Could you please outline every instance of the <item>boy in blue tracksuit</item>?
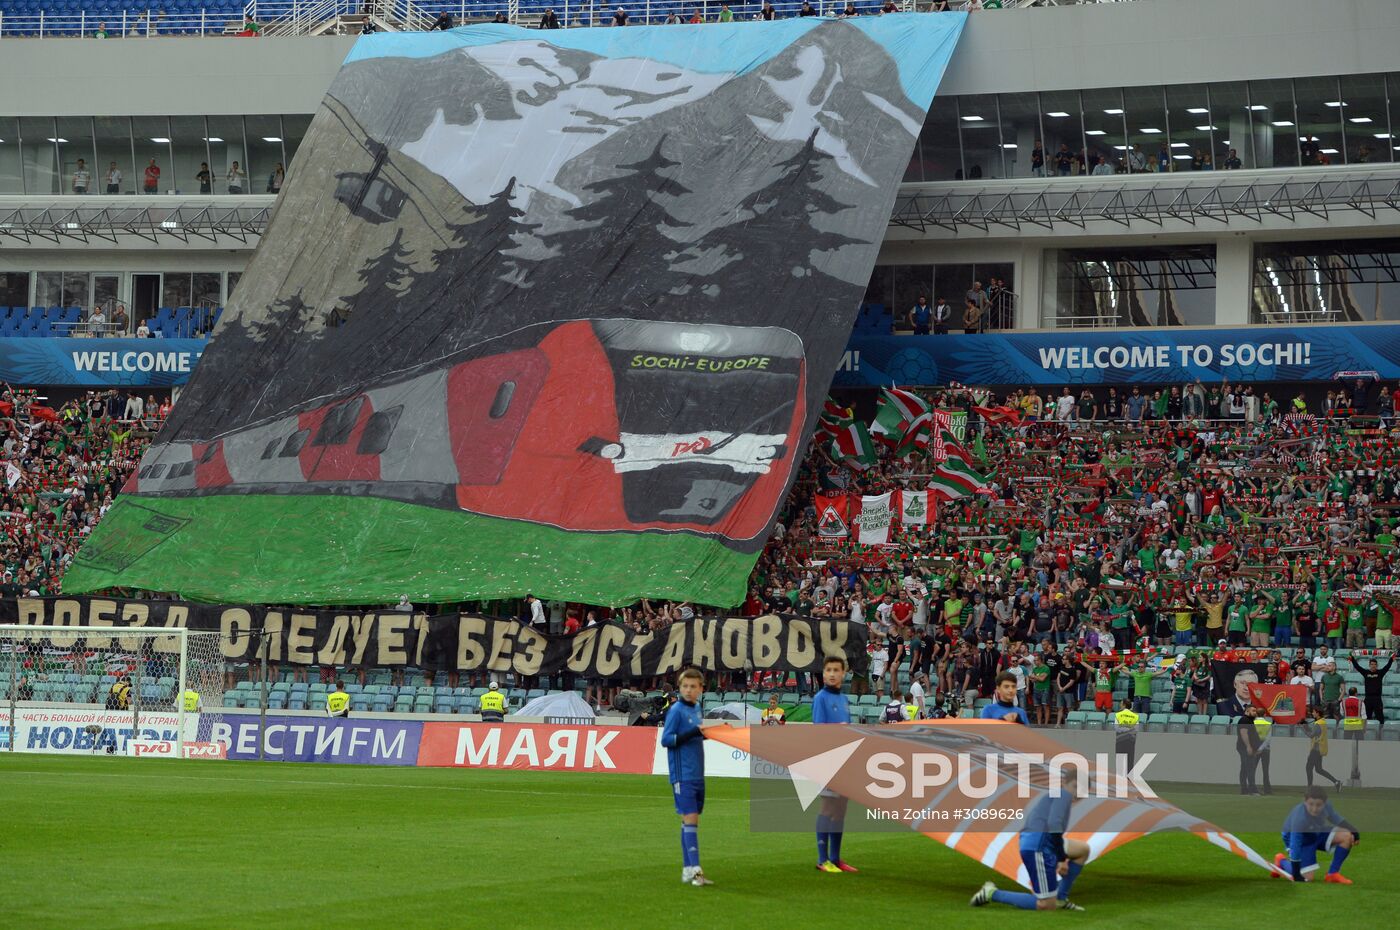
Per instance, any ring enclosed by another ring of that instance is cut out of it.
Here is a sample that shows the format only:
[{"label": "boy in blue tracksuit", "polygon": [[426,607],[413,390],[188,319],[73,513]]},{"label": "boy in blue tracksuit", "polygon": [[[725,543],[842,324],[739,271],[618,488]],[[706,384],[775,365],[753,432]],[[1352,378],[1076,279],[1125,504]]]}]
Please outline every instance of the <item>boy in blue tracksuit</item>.
[{"label": "boy in blue tracksuit", "polygon": [[1000,891],[993,882],[987,881],[971,901],[972,906],[982,906],[990,902],[1004,903],[1026,910],[1060,910],[1082,911],[1082,907],[1068,900],[1071,887],[1088,859],[1090,850],[1085,842],[1065,838],[1074,796],[1068,789],[1062,787],[1035,799],[1027,809],[1019,836],[1020,853],[1033,893]]},{"label": "boy in blue tracksuit", "polygon": [[1333,852],[1332,862],[1324,878],[1324,882],[1349,885],[1353,882],[1340,874],[1341,866],[1360,837],[1355,827],[1336,812],[1328,800],[1326,792],[1320,786],[1308,786],[1303,801],[1290,812],[1282,828],[1282,838],[1286,851],[1275,856],[1275,867],[1285,873],[1290,873],[1294,881],[1312,881],[1318,867],[1317,854],[1319,850]]},{"label": "boy in blue tracksuit", "polygon": [[[827,789],[821,791],[822,805],[816,827],[818,854],[817,869],[828,873],[855,872],[859,871],[841,858],[841,845],[848,800]],[[847,666],[844,657],[834,656],[826,659],[823,666],[823,688],[813,697],[812,724],[850,724],[848,699],[842,692]]]},{"label": "boy in blue tracksuit", "polygon": [[669,778],[673,790],[675,809],[682,819],[681,838],[683,857],[682,882],[698,887],[713,884],[701,870],[698,843],[698,822],[704,806],[705,790],[704,779],[703,720],[699,703],[704,687],[704,677],[698,669],[689,668],[682,671],[678,679],[679,699],[667,710],[661,737],[662,744],[667,750]]}]

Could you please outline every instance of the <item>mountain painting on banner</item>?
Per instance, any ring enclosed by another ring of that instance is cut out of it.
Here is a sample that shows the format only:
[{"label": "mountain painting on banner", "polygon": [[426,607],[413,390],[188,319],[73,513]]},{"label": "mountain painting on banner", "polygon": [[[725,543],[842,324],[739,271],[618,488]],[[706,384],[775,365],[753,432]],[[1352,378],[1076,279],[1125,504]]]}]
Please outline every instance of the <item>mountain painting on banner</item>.
[{"label": "mountain painting on banner", "polygon": [[534,594],[601,604],[627,604],[643,596],[736,604],[804,453],[878,251],[901,176],[965,16],[901,14],[853,19],[542,31],[493,24],[425,34],[378,34],[359,39],[311,124],[270,225],[188,389],[127,487],[79,554],[64,587],[73,593],[123,585],[204,600],[331,604],[458,600]]}]

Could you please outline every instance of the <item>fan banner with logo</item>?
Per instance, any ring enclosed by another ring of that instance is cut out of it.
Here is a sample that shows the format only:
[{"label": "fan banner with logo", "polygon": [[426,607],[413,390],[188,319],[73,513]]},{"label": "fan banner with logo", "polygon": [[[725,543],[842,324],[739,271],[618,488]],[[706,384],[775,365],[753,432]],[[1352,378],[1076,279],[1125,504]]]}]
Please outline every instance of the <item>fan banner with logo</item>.
[{"label": "fan banner with logo", "polygon": [[855,521],[858,528],[857,542],[862,545],[883,545],[888,543],[894,515],[891,508],[894,492],[887,492],[880,495],[863,496],[860,501],[860,512]]}]

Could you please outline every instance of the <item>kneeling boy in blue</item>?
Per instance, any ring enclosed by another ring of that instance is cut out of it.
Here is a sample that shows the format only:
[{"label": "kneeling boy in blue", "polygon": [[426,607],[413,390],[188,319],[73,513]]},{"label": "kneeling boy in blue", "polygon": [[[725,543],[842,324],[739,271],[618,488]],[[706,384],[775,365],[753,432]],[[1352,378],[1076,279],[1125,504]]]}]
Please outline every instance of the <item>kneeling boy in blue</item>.
[{"label": "kneeling boy in blue", "polygon": [[1071,888],[1087,860],[1090,852],[1088,845],[1082,841],[1064,838],[1074,797],[1069,789],[1064,787],[1034,800],[1027,810],[1019,839],[1021,856],[1033,893],[1001,891],[989,880],[970,901],[973,906],[982,906],[990,902],[998,902],[1029,910],[1060,910],[1082,911],[1082,907],[1068,900]]},{"label": "kneeling boy in blue", "polygon": [[1275,856],[1275,866],[1281,872],[1290,874],[1294,881],[1311,881],[1318,866],[1317,851],[1332,852],[1332,861],[1323,881],[1330,883],[1349,885],[1353,882],[1340,874],[1341,866],[1360,839],[1359,831],[1348,821],[1337,813],[1328,801],[1326,792],[1320,786],[1310,786],[1305,791],[1304,800],[1290,812],[1282,828],[1282,838],[1286,851]]}]

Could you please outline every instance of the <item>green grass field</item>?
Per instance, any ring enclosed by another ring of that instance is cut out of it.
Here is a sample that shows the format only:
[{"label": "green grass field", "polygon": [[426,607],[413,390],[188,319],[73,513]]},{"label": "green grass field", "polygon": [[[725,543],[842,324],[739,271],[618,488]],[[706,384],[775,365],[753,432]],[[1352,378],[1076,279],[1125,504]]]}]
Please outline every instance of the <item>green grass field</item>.
[{"label": "green grass field", "polygon": [[[712,778],[701,832],[702,860],[716,887],[696,889],[679,883],[678,823],[662,778],[236,762],[83,758],[0,753],[4,823],[0,838],[0,928],[206,928],[629,927],[797,927],[919,926],[945,917],[961,928],[1049,922],[1084,926],[1297,927],[1390,922],[1400,895],[1392,879],[1400,842],[1394,834],[1367,833],[1344,869],[1355,886],[1288,884],[1192,836],[1148,836],[1088,866],[1073,894],[1088,912],[1035,914],[1000,906],[971,910],[967,898],[988,877],[1012,885],[981,866],[914,834],[848,834],[843,853],[863,872],[831,876],[815,871],[811,836],[749,832],[746,783]],[[1278,850],[1277,833],[1242,836],[1266,856]]]}]

